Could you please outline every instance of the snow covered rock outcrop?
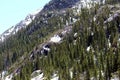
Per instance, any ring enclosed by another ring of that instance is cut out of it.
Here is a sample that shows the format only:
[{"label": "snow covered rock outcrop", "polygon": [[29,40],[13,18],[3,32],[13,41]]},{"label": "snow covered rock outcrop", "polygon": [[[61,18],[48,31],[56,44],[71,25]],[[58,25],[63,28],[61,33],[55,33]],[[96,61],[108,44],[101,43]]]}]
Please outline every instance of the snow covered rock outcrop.
[{"label": "snow covered rock outcrop", "polygon": [[116,17],[119,17],[119,15],[120,14],[116,13],[111,16],[105,21],[103,22],[105,23],[113,21]]}]

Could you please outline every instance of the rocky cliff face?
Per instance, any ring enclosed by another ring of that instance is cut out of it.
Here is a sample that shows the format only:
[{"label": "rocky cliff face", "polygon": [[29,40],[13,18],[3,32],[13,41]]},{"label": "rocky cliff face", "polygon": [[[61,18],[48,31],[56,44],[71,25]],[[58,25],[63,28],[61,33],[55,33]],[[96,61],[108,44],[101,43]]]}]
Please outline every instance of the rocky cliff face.
[{"label": "rocky cliff face", "polygon": [[44,17],[45,16],[48,15],[44,12],[55,11],[64,10],[65,9],[75,7],[77,6],[78,10],[79,9],[82,7],[86,7],[84,6],[91,7],[87,5],[89,5],[89,3],[95,2],[95,3],[103,1],[101,2],[105,2],[105,0],[51,0],[48,4],[47,3],[41,11],[41,9],[36,11],[35,12],[28,15],[27,15],[25,19],[20,21],[19,23],[7,30],[2,34],[0,36],[0,42],[3,42],[4,40],[12,35],[16,34],[17,32],[23,28],[24,28],[30,24],[35,18],[36,16],[39,17],[36,15],[41,15],[42,12]]},{"label": "rocky cliff face", "polygon": [[81,0],[53,0],[51,1],[46,5],[45,5],[43,10],[45,11],[54,10],[59,10],[72,7],[74,5]]}]

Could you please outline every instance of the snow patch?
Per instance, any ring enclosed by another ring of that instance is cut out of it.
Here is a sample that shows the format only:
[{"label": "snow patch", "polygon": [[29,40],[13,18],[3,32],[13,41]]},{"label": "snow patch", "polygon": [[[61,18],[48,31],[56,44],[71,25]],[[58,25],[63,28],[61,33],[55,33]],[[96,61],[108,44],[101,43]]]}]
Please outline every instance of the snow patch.
[{"label": "snow patch", "polygon": [[25,25],[29,25],[32,21],[28,21],[24,23],[27,24]]},{"label": "snow patch", "polygon": [[13,74],[8,75],[6,78],[5,76],[5,80],[12,80],[13,76]]},{"label": "snow patch", "polygon": [[5,37],[4,39],[4,36],[0,36],[0,41],[4,41]]},{"label": "snow patch", "polygon": [[77,34],[79,33],[74,33],[74,37],[77,37]]},{"label": "snow patch", "polygon": [[93,19],[93,21],[96,21],[96,16],[94,16]]},{"label": "snow patch", "polygon": [[119,16],[117,13],[111,16],[105,21],[103,22],[105,23],[113,21],[113,19],[117,17],[118,16]]},{"label": "snow patch", "polygon": [[120,38],[118,40],[120,43]]},{"label": "snow patch", "polygon": [[[32,80],[44,80],[44,75],[43,77],[44,74],[42,72],[41,74],[31,79]],[[57,74],[54,74],[52,78],[52,79],[49,80],[59,80],[59,76],[58,78]],[[39,70],[37,71],[38,72],[39,72]],[[35,72],[36,72],[36,71],[35,71]]]},{"label": "snow patch", "polygon": [[9,33],[13,32],[14,28],[14,26],[12,27],[8,30]]},{"label": "snow patch", "polygon": [[88,46],[86,50],[87,50],[88,53],[90,50],[90,46]]},{"label": "snow patch", "polygon": [[93,34],[95,33],[91,32],[91,36],[95,35]]},{"label": "snow patch", "polygon": [[7,71],[2,71],[2,73],[0,73],[0,79],[4,79],[4,78],[7,73]]},{"label": "snow patch", "polygon": [[108,46],[110,49],[111,45],[110,40],[108,38]]},{"label": "snow patch", "polygon": [[58,35],[56,35],[50,39],[50,42],[58,43],[62,40],[60,36]]},{"label": "snow patch", "polygon": [[73,78],[73,74],[72,70],[70,70],[70,74],[71,80]]},{"label": "snow patch", "polygon": [[43,49],[49,51],[50,51],[50,48],[48,48],[44,46],[43,45]]},{"label": "snow patch", "polygon": [[52,77],[53,78],[49,80],[59,80],[59,78],[55,72]]},{"label": "snow patch", "polygon": [[37,70],[32,73],[32,74],[36,73],[40,73],[41,71],[42,70]]},{"label": "snow patch", "polygon": [[52,80],[59,80],[59,77],[57,76],[51,79]]},{"label": "snow patch", "polygon": [[41,74],[31,79],[32,80],[43,80],[44,78],[43,77],[43,73],[41,73]]},{"label": "snow patch", "polygon": [[77,19],[73,18],[73,23],[77,22]]}]

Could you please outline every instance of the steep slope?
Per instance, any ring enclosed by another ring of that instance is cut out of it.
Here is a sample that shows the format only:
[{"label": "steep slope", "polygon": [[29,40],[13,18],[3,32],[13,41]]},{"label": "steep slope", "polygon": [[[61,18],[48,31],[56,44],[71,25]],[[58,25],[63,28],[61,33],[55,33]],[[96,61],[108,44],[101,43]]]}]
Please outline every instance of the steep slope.
[{"label": "steep slope", "polygon": [[[45,7],[36,17],[25,29],[21,29],[17,34],[8,38],[5,42],[0,45],[0,62],[3,66],[0,66],[0,70],[3,71],[1,75],[6,76],[5,80],[11,79],[16,80],[68,80],[110,80],[119,79],[120,71],[120,58],[119,47],[120,42],[119,41],[120,15],[119,8],[120,10],[119,4],[110,5],[108,4],[103,5],[96,4],[93,6],[87,7],[87,8],[82,6],[81,2],[77,2],[77,0],[73,4],[67,0],[64,3],[64,0],[59,0],[64,7],[58,8],[57,7],[53,5],[59,4],[54,0],[45,6]],[[50,5],[51,7],[51,4],[55,7],[46,9],[46,6]],[[64,5],[69,4],[71,4],[67,7]],[[89,2],[88,0],[87,5]]]},{"label": "steep slope", "polygon": [[[90,3],[95,2],[97,3],[98,1],[100,4],[100,0],[71,0],[73,1],[69,0],[52,0],[46,5],[45,5],[43,9],[41,10],[43,11],[39,10],[38,10],[28,15],[27,16],[24,20],[20,21],[19,23],[7,30],[2,34],[0,36],[0,42],[3,42],[4,40],[12,35],[16,34],[17,32],[23,28],[24,28],[30,24],[35,18],[39,13],[40,11],[43,12],[44,15],[44,12],[49,11],[60,10],[64,9],[63,10],[67,8],[70,8],[76,5],[77,6],[75,7],[79,7],[79,10],[82,6],[83,7],[87,6],[90,7]],[[105,2],[105,0],[101,1],[104,2]],[[75,4],[79,4],[77,5]]]},{"label": "steep slope", "polygon": [[[65,12],[59,11],[51,12],[53,11],[48,12],[44,11],[46,12],[39,13],[39,11],[35,14],[31,14],[26,17],[25,20],[23,20],[15,26],[14,26],[5,32],[1,35],[1,41],[5,41],[2,43],[0,43],[1,45],[0,44],[0,49],[1,63],[0,70],[5,70],[9,68],[13,65],[16,61],[17,59],[18,61],[18,63],[22,61],[23,60],[19,61],[19,58],[23,57],[21,56],[25,57],[26,53],[28,54],[34,47],[34,46],[44,42],[46,38],[52,34],[54,33],[51,33],[56,31],[54,30],[62,29],[66,24],[66,20],[65,16],[70,16],[72,17],[71,13],[70,15],[66,14],[67,11],[62,10]],[[62,4],[64,4],[63,2]],[[68,17],[67,19],[69,19]],[[40,14],[37,14],[38,13]]]},{"label": "steep slope", "polygon": [[28,15],[27,16],[24,20],[20,21],[19,23],[7,30],[2,34],[0,36],[0,42],[3,42],[4,40],[12,35],[16,34],[17,32],[23,28],[27,28],[25,27],[27,26],[34,20],[36,16],[41,10],[38,10]]}]

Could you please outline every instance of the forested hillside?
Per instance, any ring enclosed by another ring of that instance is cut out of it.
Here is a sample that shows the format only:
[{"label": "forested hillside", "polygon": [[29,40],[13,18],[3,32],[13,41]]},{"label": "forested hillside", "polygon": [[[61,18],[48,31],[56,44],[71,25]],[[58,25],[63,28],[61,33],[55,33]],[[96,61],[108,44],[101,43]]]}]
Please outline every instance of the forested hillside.
[{"label": "forested hillside", "polygon": [[[53,0],[48,4],[43,8],[43,9],[31,23],[25,28],[24,28],[19,31],[14,35],[6,39],[4,42],[0,43],[0,73],[4,72],[5,74],[6,75],[1,74],[0,76],[1,80],[119,80],[120,78],[120,4],[118,0],[106,0],[103,4],[101,0],[101,3],[89,3],[91,7],[80,7],[75,5],[80,1],[76,0],[72,0],[73,4],[68,2],[71,0],[65,0],[67,1],[62,0]],[[61,5],[64,5],[61,7],[55,7],[59,5],[59,1]]]}]

